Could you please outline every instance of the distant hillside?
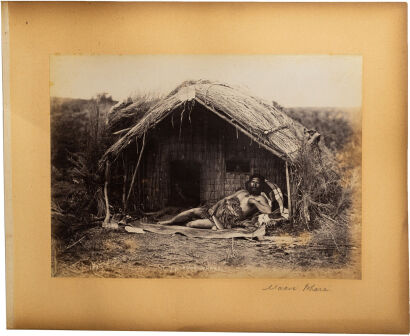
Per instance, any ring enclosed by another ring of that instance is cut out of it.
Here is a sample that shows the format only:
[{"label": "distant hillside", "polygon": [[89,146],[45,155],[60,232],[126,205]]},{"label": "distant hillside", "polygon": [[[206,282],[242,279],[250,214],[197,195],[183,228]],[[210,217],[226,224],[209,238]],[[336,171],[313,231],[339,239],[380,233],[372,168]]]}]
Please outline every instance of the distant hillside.
[{"label": "distant hillside", "polygon": [[335,152],[341,149],[351,140],[353,133],[353,120],[359,119],[360,113],[360,109],[327,108],[300,107],[295,108],[283,108],[284,112],[294,119],[300,122],[307,128],[317,130],[323,137],[325,143],[328,148]]}]

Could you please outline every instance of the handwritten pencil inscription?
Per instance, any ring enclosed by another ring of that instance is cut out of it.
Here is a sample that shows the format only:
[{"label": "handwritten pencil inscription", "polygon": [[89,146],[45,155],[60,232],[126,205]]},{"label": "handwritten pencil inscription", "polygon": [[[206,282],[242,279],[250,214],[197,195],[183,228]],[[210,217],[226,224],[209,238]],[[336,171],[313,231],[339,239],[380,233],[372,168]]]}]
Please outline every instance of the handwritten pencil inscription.
[{"label": "handwritten pencil inscription", "polygon": [[270,285],[261,289],[264,291],[287,292],[329,292],[330,288],[317,286],[316,284],[307,283],[301,286],[289,285],[268,284]]}]

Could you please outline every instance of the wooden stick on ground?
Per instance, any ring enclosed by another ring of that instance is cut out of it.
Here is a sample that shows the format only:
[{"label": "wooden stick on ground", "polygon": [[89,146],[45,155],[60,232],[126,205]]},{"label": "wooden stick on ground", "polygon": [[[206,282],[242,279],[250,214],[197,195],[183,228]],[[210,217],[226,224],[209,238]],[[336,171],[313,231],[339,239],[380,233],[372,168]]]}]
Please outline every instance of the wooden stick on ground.
[{"label": "wooden stick on ground", "polygon": [[81,241],[87,236],[85,235],[80,238],[80,239],[75,242],[71,244],[67,247],[65,248],[63,252],[64,252],[69,249],[73,247]]}]

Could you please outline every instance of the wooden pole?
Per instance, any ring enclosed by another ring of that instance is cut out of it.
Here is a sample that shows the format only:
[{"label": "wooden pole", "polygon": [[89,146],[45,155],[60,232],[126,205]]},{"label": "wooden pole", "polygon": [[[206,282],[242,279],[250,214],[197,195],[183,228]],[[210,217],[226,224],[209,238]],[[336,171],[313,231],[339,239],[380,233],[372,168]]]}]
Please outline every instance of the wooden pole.
[{"label": "wooden pole", "polygon": [[288,204],[288,208],[289,216],[290,218],[292,214],[291,201],[291,194],[290,187],[289,172],[288,163],[289,162],[285,161],[286,171],[286,178],[287,188]]},{"label": "wooden pole", "polygon": [[146,133],[144,133],[143,140],[143,142],[141,150],[139,154],[139,157],[134,171],[132,177],[128,193],[127,197],[125,202],[124,211],[126,210],[129,198],[135,181],[135,179],[138,169],[144,150],[145,144],[145,137]]},{"label": "wooden pole", "polygon": [[124,153],[122,159],[123,165],[123,181],[122,196],[122,200],[123,208],[125,211],[126,199],[126,193],[127,175],[128,169],[127,165],[127,161],[128,160],[124,159]]},{"label": "wooden pole", "polygon": [[103,227],[107,226],[110,219],[109,201],[108,198],[108,186],[110,175],[110,164],[108,160],[106,161],[105,176],[104,193],[106,209],[106,215],[104,221],[102,225]]}]

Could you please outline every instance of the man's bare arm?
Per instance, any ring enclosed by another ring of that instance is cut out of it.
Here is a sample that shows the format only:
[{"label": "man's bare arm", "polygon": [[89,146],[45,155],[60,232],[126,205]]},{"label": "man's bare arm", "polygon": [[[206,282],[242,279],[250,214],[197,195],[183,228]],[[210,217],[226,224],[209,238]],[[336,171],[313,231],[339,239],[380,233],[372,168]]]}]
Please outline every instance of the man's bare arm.
[{"label": "man's bare arm", "polygon": [[270,214],[271,212],[271,208],[268,203],[264,197],[250,197],[248,201],[250,204],[254,204],[260,212],[267,214]]},{"label": "man's bare arm", "polygon": [[246,193],[246,191],[242,189],[240,190],[239,190],[236,192],[224,198],[225,199],[230,199],[236,197],[242,193]]}]

